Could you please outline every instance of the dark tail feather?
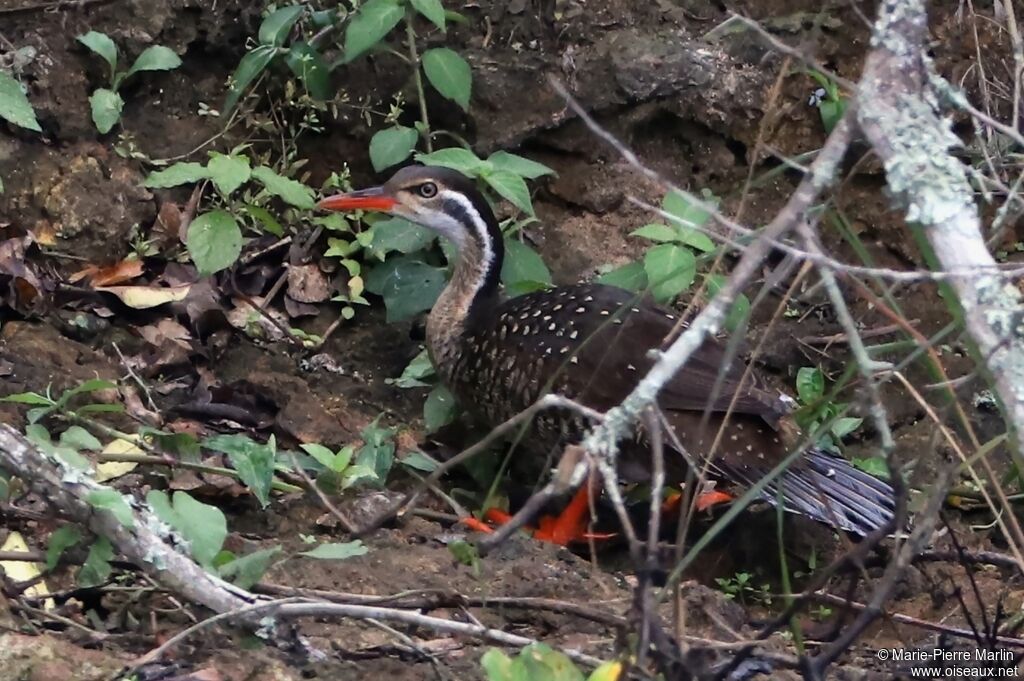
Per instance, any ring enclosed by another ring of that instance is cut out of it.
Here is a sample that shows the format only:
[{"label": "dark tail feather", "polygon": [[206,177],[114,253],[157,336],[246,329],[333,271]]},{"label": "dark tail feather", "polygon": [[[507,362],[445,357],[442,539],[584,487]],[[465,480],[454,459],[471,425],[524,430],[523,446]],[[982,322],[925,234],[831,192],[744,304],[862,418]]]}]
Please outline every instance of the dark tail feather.
[{"label": "dark tail feather", "polygon": [[[863,536],[889,523],[895,514],[895,497],[893,488],[886,482],[856,468],[847,460],[813,448],[807,452],[801,466],[790,470],[782,477],[783,508],[787,511],[807,516],[831,526]],[[764,498],[774,504],[778,501],[778,487],[774,484],[764,491]]]}]

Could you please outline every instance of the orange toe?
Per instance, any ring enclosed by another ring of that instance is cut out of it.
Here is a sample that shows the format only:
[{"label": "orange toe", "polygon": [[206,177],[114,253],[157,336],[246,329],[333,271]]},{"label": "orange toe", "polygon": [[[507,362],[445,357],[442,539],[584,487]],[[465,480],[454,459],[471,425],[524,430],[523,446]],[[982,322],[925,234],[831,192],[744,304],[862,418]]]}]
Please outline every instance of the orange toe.
[{"label": "orange toe", "polygon": [[678,514],[682,501],[682,493],[676,492],[669,495],[664,501],[661,508],[662,515]]},{"label": "orange toe", "polygon": [[473,531],[485,533],[492,533],[495,531],[491,527],[484,522],[474,517],[470,516],[465,518],[462,518],[460,522],[468,528]]},{"label": "orange toe", "polygon": [[698,511],[703,511],[716,505],[729,502],[735,499],[735,497],[727,493],[719,491],[710,491],[698,495],[696,501],[696,507]]}]

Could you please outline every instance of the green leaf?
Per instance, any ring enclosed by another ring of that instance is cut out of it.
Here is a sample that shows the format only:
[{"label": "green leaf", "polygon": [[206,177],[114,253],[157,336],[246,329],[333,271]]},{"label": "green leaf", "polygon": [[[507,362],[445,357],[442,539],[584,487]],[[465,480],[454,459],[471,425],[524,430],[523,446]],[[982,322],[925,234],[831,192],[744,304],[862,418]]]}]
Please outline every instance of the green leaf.
[{"label": "green leaf", "polygon": [[427,249],[437,236],[433,231],[399,217],[395,217],[373,223],[373,237],[368,250],[382,261],[389,252],[396,251],[405,254]]},{"label": "green leaf", "polygon": [[225,210],[215,210],[197,217],[189,226],[186,243],[190,255],[201,275],[206,276],[227,268],[234,264],[240,254],[242,245],[242,236],[241,231],[234,217]]},{"label": "green leaf", "polygon": [[489,156],[487,160],[495,170],[507,171],[527,179],[534,179],[549,174],[554,175],[555,171],[542,164],[520,156],[503,151],[497,151]]},{"label": "green leaf", "polygon": [[400,459],[401,464],[416,470],[429,473],[434,471],[439,467],[439,463],[422,452],[417,450]]},{"label": "green leaf", "polygon": [[889,469],[885,458],[880,456],[865,458],[855,458],[850,461],[855,467],[873,476],[885,479],[889,479]]},{"label": "green leaf", "polygon": [[73,397],[80,394],[104,390],[110,390],[117,387],[116,383],[105,379],[93,378],[85,381],[73,388],[64,391],[59,401],[62,405],[67,403]]},{"label": "green leaf", "polygon": [[545,284],[551,284],[551,277],[550,272],[540,255],[532,248],[513,237],[506,237],[504,241],[505,249],[505,256],[501,271],[501,282],[507,286],[512,286],[524,282],[537,282]]},{"label": "green leaf", "polygon": [[335,453],[327,447],[320,444],[312,443],[302,443],[299,447],[319,463],[328,469],[334,470]]},{"label": "green leaf", "polygon": [[223,114],[226,118],[233,110],[241,97],[249,87],[271,62],[278,53],[278,48],[266,45],[260,45],[243,57],[231,78],[231,82],[223,108]]},{"label": "green leaf", "polygon": [[260,223],[265,231],[280,237],[284,235],[284,228],[271,213],[264,208],[251,204],[245,204],[245,211],[248,215]]},{"label": "green leaf", "polygon": [[686,248],[673,244],[663,244],[652,248],[644,255],[644,268],[651,286],[652,295],[659,303],[668,303],[693,283],[696,272],[696,261],[692,252]]},{"label": "green leaf", "polygon": [[481,658],[481,664],[487,677],[487,681],[520,681],[513,677],[512,672],[513,661],[507,654],[500,650],[495,648],[490,648]]},{"label": "green leaf", "polygon": [[351,61],[376,45],[397,25],[404,15],[404,9],[398,0],[369,0],[359,8],[356,15],[352,18],[346,30],[344,62]]},{"label": "green leaf", "polygon": [[[728,314],[724,322],[725,328],[731,332],[736,330],[743,322],[747,318],[751,305],[749,300],[746,295],[740,294],[735,299],[730,307]],[[725,286],[726,280],[723,275],[716,274],[707,276],[706,284],[708,292],[711,297],[715,296]]]},{"label": "green leaf", "polygon": [[115,76],[118,58],[118,51],[116,46],[112,40],[106,35],[102,33],[94,31],[90,31],[77,37],[77,41],[88,48],[107,61],[110,69],[110,79],[112,84]]},{"label": "green leaf", "polygon": [[648,286],[648,279],[643,262],[638,261],[626,264],[618,267],[597,277],[596,281],[602,284],[618,287],[630,291],[639,292],[645,290]]},{"label": "green leaf", "polygon": [[279,197],[287,203],[301,209],[311,209],[315,207],[315,203],[312,190],[307,186],[297,181],[281,176],[266,166],[261,166],[252,171],[252,177],[262,183],[269,193]]},{"label": "green leaf", "polygon": [[664,224],[656,223],[651,223],[631,232],[630,236],[636,236],[657,242],[676,242],[679,238],[679,234],[677,230]]},{"label": "green leaf", "polygon": [[442,32],[446,30],[445,11],[440,0],[411,0],[411,4],[414,9],[438,27]]},{"label": "green leaf", "polygon": [[146,500],[158,518],[169,525],[188,541],[192,557],[204,567],[210,567],[222,547],[227,534],[226,518],[221,510],[214,506],[199,502],[183,491],[176,491],[173,496],[173,502],[164,491],[152,490],[147,495]]},{"label": "green leaf", "polygon": [[203,443],[204,447],[227,454],[232,465],[238,473],[241,480],[257,498],[263,508],[268,505],[274,470],[274,455],[273,438],[269,444],[261,444],[243,435],[218,435],[206,439]]},{"label": "green leaf", "polygon": [[144,186],[148,188],[166,188],[178,186],[185,184],[191,184],[210,177],[210,172],[199,163],[191,162],[179,162],[165,169],[151,173],[144,182]]},{"label": "green leaf", "polygon": [[275,10],[264,19],[259,29],[258,39],[261,44],[278,47],[283,45],[293,27],[304,11],[304,5],[294,5]]},{"label": "green leaf", "polygon": [[251,171],[248,156],[228,155],[213,152],[207,166],[207,174],[222,195],[227,197],[250,179]]},{"label": "green leaf", "polygon": [[100,451],[103,447],[102,443],[89,432],[80,426],[72,425],[62,433],[59,439],[60,444],[76,450]]},{"label": "green leaf", "polygon": [[365,555],[370,550],[359,540],[342,543],[330,543],[318,545],[317,547],[308,551],[300,552],[299,555],[322,560],[343,560],[358,556]]},{"label": "green leaf", "polygon": [[404,320],[432,307],[445,284],[445,273],[443,268],[429,265],[414,255],[392,258],[372,269],[365,278],[366,290],[381,296],[384,300],[387,310],[387,321],[392,322]]},{"label": "green leaf", "polygon": [[536,643],[525,647],[513,661],[512,679],[544,679],[548,681],[584,681],[583,675],[567,656],[542,643]]},{"label": "green leaf", "polygon": [[385,379],[390,383],[400,388],[405,388],[426,387],[430,385],[422,380],[434,375],[435,372],[427,351],[423,350],[407,365],[398,379]]},{"label": "green leaf", "polygon": [[100,88],[93,92],[89,99],[92,115],[92,119],[98,131],[102,134],[108,133],[119,120],[124,104],[123,100],[119,94],[111,90]]},{"label": "green leaf", "polygon": [[587,677],[587,681],[620,681],[624,665],[618,661],[614,660],[603,663],[599,666]]},{"label": "green leaf", "polygon": [[37,132],[42,132],[34,111],[26,95],[19,82],[5,72],[0,71],[0,117],[15,125]]},{"label": "green leaf", "polygon": [[229,580],[237,586],[247,590],[259,582],[267,570],[273,558],[282,551],[281,547],[277,546],[271,548],[259,550],[247,555],[236,558],[218,567],[218,572],[221,577]]},{"label": "green leaf", "polygon": [[134,515],[123,495],[111,488],[103,488],[90,491],[85,500],[94,508],[110,511],[123,526],[130,528],[134,526]]},{"label": "green leaf", "polygon": [[840,439],[853,432],[859,428],[863,422],[863,418],[855,417],[843,417],[835,420],[831,426],[830,431],[836,438]]},{"label": "green leaf", "polygon": [[461,172],[470,177],[477,177],[483,169],[488,168],[485,161],[478,158],[472,151],[459,147],[452,147],[439,150],[428,154],[418,153],[415,157],[417,161],[423,164],[450,168]]},{"label": "green leaf", "polygon": [[50,406],[54,404],[52,400],[40,394],[29,392],[24,393],[17,393],[0,398],[0,402],[5,402],[32,405]]},{"label": "green leaf", "polygon": [[528,186],[523,178],[508,171],[499,170],[484,175],[485,182],[500,195],[522,211],[532,216],[534,212]]},{"label": "green leaf", "polygon": [[455,102],[464,110],[468,110],[470,102],[472,82],[472,75],[470,65],[456,52],[448,48],[434,48],[424,52],[422,56],[423,69],[428,79],[433,86],[442,96]]},{"label": "green leaf", "polygon": [[[705,252],[714,251],[714,244],[708,236],[697,229],[707,223],[710,217],[710,212],[694,202],[687,196],[681,193],[673,191],[667,194],[661,204],[664,211],[678,218],[678,222],[673,221],[673,225],[679,232],[678,241]],[[717,207],[721,201],[709,189],[703,189],[701,193],[704,203]]]},{"label": "green leaf", "polygon": [[47,570],[52,571],[57,565],[61,557],[66,550],[79,542],[83,535],[77,526],[69,524],[61,527],[54,531],[50,536],[48,543],[46,557],[46,566]]},{"label": "green leaf", "polygon": [[285,59],[286,64],[289,68],[304,85],[309,95],[317,101],[326,101],[331,99],[335,94],[330,81],[330,67],[319,52],[314,47],[303,41],[296,41],[291,47]]},{"label": "green leaf", "polygon": [[445,386],[438,384],[430,392],[424,404],[423,412],[425,429],[427,433],[433,433],[453,421],[457,412],[455,398]]},{"label": "green leaf", "polygon": [[125,76],[126,77],[142,71],[161,71],[172,70],[180,66],[182,62],[178,55],[172,50],[164,46],[158,45],[154,45],[143,51],[137,58]]},{"label": "green leaf", "polygon": [[824,393],[824,376],[820,369],[813,367],[803,367],[798,370],[796,381],[796,386],[799,398],[803,404],[810,404],[820,399]]},{"label": "green leaf", "polygon": [[86,560],[78,574],[78,584],[83,587],[91,587],[98,586],[106,582],[112,571],[110,563],[114,556],[113,548],[109,540],[99,535],[90,548]]},{"label": "green leaf", "polygon": [[414,151],[419,135],[415,129],[403,126],[396,126],[376,132],[370,140],[369,151],[371,162],[375,170],[379,172],[405,161]]}]

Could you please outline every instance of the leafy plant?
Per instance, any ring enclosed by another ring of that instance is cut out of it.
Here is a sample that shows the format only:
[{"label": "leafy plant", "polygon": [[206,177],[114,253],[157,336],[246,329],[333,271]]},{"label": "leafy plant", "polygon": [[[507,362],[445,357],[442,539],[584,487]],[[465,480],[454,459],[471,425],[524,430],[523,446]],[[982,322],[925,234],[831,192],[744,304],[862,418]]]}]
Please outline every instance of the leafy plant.
[{"label": "leafy plant", "polygon": [[753,574],[745,572],[736,572],[733,577],[725,578],[716,578],[715,582],[726,597],[731,600],[738,600],[746,606],[749,602],[758,603],[765,606],[769,606],[773,603],[770,588],[766,583],[756,587],[753,582]]},{"label": "leafy plant", "polygon": [[150,46],[141,53],[127,71],[118,71],[118,49],[114,42],[105,34],[94,31],[76,37],[79,42],[104,59],[109,67],[109,87],[95,89],[89,99],[93,121],[99,132],[104,134],[110,131],[120,119],[124,102],[118,91],[127,78],[144,71],[160,71],[173,70],[182,64],[181,60],[174,52],[165,46],[157,45]]},{"label": "leafy plant", "polygon": [[598,681],[617,681],[621,678],[624,667],[621,662],[612,661],[602,664],[587,677],[579,670],[569,657],[545,644],[537,643],[524,647],[514,659],[498,649],[489,649],[480,660],[488,681],[517,681],[529,679],[531,681]]},{"label": "leafy plant", "polygon": [[12,76],[0,70],[0,117],[15,125],[37,132],[42,132],[33,108],[27,97],[21,84]]},{"label": "leafy plant", "polygon": [[817,432],[827,424],[827,430],[820,436],[817,445],[824,450],[838,451],[837,443],[844,437],[857,430],[863,424],[863,418],[843,416],[848,410],[849,404],[826,399],[825,391],[825,378],[823,373],[818,367],[803,367],[798,370],[796,381],[799,408],[793,415],[801,427],[810,432]]},{"label": "leafy plant", "polygon": [[816,71],[807,71],[808,75],[820,84],[820,88],[811,95],[809,104],[817,107],[826,133],[830,133],[842,118],[845,113],[847,102],[843,96],[837,83],[823,73]]},{"label": "leafy plant", "polygon": [[426,350],[423,350],[407,365],[398,379],[388,379],[388,382],[401,388],[409,388],[430,387],[431,389],[424,403],[423,410],[424,427],[427,433],[433,433],[454,420],[458,412],[454,397],[446,387],[438,380],[433,366]]}]

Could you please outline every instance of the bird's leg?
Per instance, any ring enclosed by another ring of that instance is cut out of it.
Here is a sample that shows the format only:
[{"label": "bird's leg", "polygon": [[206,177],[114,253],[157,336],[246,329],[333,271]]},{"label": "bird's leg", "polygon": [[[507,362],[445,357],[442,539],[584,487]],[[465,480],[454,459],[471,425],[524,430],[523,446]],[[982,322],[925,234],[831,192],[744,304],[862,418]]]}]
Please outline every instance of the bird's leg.
[{"label": "bird's leg", "polygon": [[[730,502],[734,500],[734,496],[722,491],[712,489],[698,494],[695,503],[696,510],[699,512],[706,510],[720,504]],[[677,514],[682,500],[682,493],[674,493],[665,500],[662,506],[662,515]]]}]

